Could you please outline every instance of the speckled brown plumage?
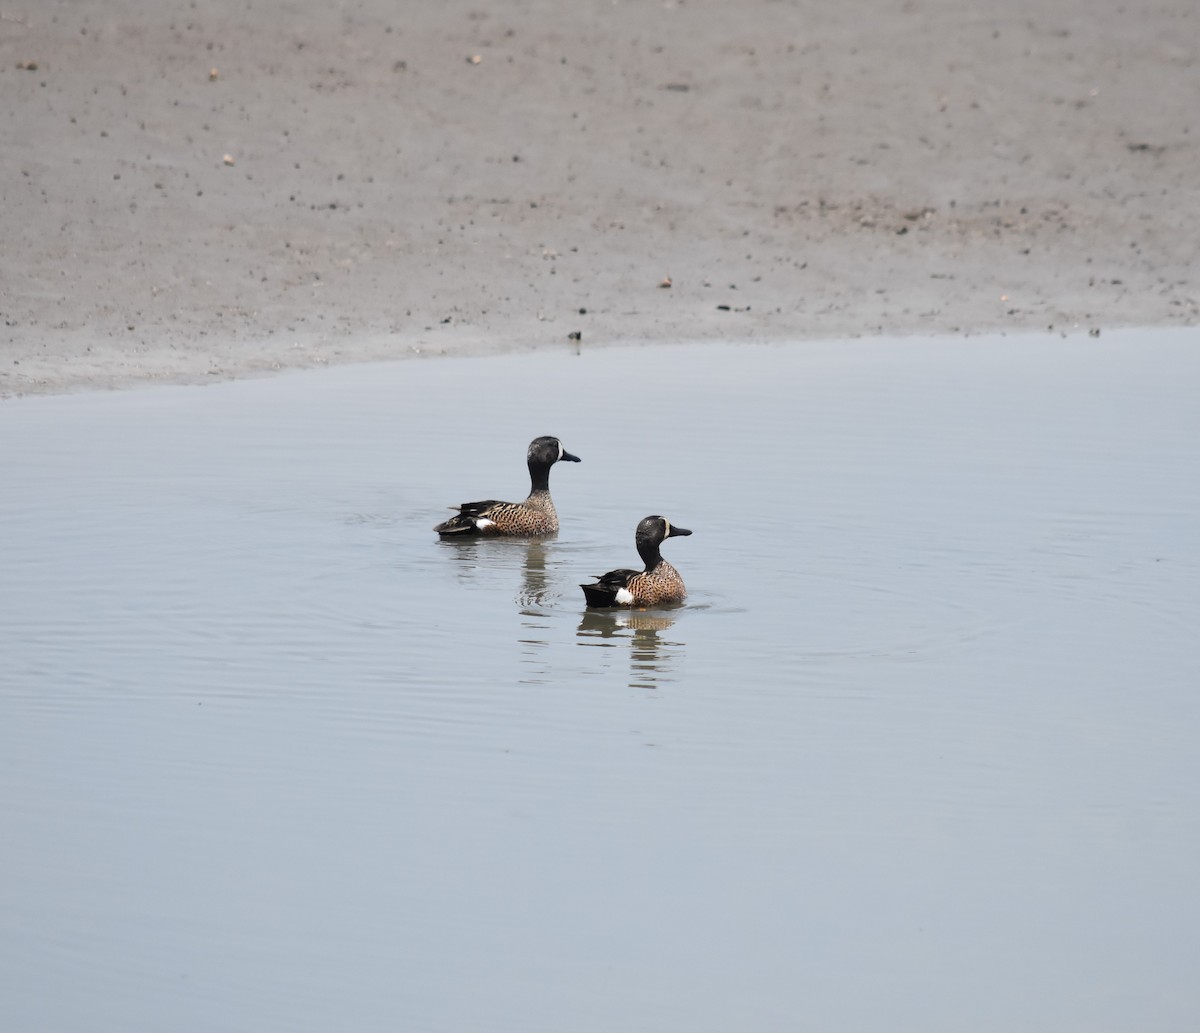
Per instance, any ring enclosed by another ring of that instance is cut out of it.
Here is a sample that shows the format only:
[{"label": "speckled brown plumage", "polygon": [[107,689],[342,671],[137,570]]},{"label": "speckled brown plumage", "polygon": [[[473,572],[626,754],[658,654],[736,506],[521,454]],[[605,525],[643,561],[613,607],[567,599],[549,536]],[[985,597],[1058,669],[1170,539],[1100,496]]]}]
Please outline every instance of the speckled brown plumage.
[{"label": "speckled brown plumage", "polygon": [[543,435],[530,443],[527,454],[527,464],[531,479],[531,492],[522,503],[488,500],[461,504],[456,515],[435,526],[434,530],[442,537],[490,537],[501,536],[540,537],[555,534],[559,529],[559,520],[549,491],[548,482],[550,466],[561,460],[580,463],[579,458],[565,451],[558,438]]},{"label": "speckled brown plumage", "polygon": [[581,585],[588,607],[610,607],[614,606],[645,607],[676,604],[682,602],[686,594],[685,584],[679,572],[661,556],[660,545],[667,537],[691,535],[691,530],[674,526],[662,516],[652,515],[639,522],[635,536],[638,552],[645,565],[642,571],[631,569],[616,569],[598,577],[596,584]]}]

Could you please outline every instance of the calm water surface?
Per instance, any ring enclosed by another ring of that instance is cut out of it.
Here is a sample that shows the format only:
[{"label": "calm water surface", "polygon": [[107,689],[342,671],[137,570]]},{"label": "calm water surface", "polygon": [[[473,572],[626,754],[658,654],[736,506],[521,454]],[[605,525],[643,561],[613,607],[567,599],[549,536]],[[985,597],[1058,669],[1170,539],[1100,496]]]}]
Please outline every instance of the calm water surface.
[{"label": "calm water surface", "polygon": [[[16,1031],[572,1031],[1179,1031],[1200,1023],[1200,692],[1200,410],[1194,333],[1059,338],[651,348],[348,368],[230,384],[17,400],[0,403],[0,1028]],[[535,435],[554,434],[584,460],[551,473],[564,530],[550,542],[440,543],[430,530],[454,502],[525,495],[524,448]],[[691,589],[683,609],[632,615],[586,614],[578,583],[635,560],[633,526],[652,512],[695,531],[664,546]]]}]

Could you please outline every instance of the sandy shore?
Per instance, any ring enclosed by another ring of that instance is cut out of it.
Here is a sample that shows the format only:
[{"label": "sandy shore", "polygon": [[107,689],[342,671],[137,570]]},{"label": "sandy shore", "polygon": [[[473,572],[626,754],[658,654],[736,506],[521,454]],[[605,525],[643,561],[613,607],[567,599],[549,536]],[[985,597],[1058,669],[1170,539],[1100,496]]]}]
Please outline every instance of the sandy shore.
[{"label": "sandy shore", "polygon": [[1197,255],[1200,239],[1200,12],[1191,0],[869,0],[838,4],[815,0],[528,0],[419,3],[287,0],[95,0],[6,5],[0,13],[4,249],[0,253],[0,394],[59,391],[157,381],[197,382],[322,363],[544,347],[598,346],[617,341],[792,338],[1194,324],[1200,319]]}]

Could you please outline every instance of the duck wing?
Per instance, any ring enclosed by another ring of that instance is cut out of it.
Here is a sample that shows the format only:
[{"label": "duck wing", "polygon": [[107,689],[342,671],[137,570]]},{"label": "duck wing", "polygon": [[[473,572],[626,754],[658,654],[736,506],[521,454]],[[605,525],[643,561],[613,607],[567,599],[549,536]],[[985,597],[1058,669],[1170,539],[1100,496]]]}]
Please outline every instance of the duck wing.
[{"label": "duck wing", "polygon": [[479,520],[487,521],[495,510],[508,504],[498,500],[483,500],[460,504],[458,513],[434,527],[435,532],[444,536],[470,535],[480,533]]}]

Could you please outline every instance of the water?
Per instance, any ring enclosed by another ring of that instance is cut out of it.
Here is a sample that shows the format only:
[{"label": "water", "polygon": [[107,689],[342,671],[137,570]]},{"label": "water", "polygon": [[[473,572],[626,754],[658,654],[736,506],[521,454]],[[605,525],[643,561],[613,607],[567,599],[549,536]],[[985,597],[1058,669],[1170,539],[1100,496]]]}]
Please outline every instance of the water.
[{"label": "water", "polygon": [[[1043,338],[650,348],[347,368],[229,384],[10,401],[0,406],[0,804],[0,1029],[95,1031],[571,1031],[1189,1029],[1199,1020],[1200,906],[1194,879],[1200,844],[1200,661],[1194,634],[1200,606],[1200,356],[1189,333],[1127,333],[1095,340]],[[564,526],[555,542],[440,543],[430,530],[452,504],[479,497],[524,497],[526,442],[549,432],[584,461],[555,467],[550,482]],[[633,526],[655,511],[695,531],[663,546],[690,586],[684,608],[643,614],[587,614],[578,583],[635,561]]]}]

